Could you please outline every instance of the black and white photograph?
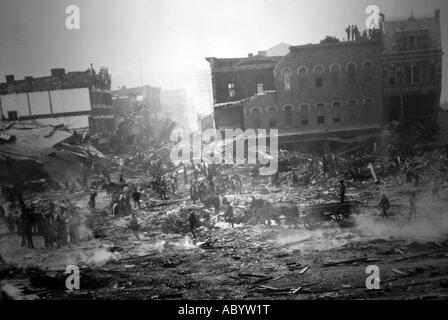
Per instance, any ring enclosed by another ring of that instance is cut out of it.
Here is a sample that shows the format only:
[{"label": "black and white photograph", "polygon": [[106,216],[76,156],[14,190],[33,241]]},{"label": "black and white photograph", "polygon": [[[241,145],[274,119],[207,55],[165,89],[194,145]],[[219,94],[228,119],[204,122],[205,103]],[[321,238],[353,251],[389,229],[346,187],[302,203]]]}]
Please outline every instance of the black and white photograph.
[{"label": "black and white photograph", "polygon": [[[0,0],[0,300],[116,300],[175,301],[168,312],[180,318],[227,318],[238,315],[269,316],[278,300],[446,300],[448,296],[448,72],[448,1],[441,0]],[[211,302],[230,301],[213,308]]]}]

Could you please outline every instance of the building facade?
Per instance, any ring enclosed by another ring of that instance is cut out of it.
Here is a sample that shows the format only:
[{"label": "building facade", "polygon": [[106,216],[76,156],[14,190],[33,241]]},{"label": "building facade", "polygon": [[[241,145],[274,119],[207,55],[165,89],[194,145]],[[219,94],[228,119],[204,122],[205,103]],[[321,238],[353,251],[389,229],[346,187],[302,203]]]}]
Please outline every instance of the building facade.
[{"label": "building facade", "polygon": [[442,53],[440,22],[440,10],[436,9],[434,15],[427,17],[416,18],[412,16],[410,18],[384,22],[383,53],[383,70],[384,104],[387,111],[386,120],[395,120],[399,121],[414,120],[431,125],[437,115],[441,91],[442,69]]},{"label": "building facade", "polygon": [[43,124],[50,125],[64,124],[70,128],[80,131],[88,131],[92,139],[100,144],[107,143],[114,130],[114,118],[112,112],[112,97],[110,91],[111,77],[106,68],[101,68],[98,74],[92,67],[85,71],[66,73],[63,68],[51,69],[51,76],[34,78],[30,76],[16,81],[13,75],[6,75],[6,82],[0,84],[0,110],[2,119],[7,121],[28,120],[36,120]]},{"label": "building facade", "polygon": [[[381,142],[380,135],[384,125],[392,120],[406,121],[413,120],[435,122],[440,99],[442,54],[440,39],[439,10],[433,16],[424,18],[411,17],[406,19],[387,21],[383,14],[379,30],[365,31],[354,40],[342,42],[335,38],[316,44],[289,47],[289,52],[286,56],[278,58],[272,71],[272,78],[268,76],[270,68],[259,68],[264,77],[254,74],[246,82],[240,82],[237,86],[232,83],[231,73],[240,74],[239,65],[250,64],[251,60],[263,60],[263,57],[250,57],[238,63],[232,60],[233,65],[219,64],[220,59],[208,58],[212,71],[215,100],[214,111],[216,128],[220,130],[237,127],[244,130],[249,128],[278,129],[280,147],[289,148],[303,147],[317,153],[339,152],[355,143],[375,146]],[[244,91],[246,87],[252,89]]]}]

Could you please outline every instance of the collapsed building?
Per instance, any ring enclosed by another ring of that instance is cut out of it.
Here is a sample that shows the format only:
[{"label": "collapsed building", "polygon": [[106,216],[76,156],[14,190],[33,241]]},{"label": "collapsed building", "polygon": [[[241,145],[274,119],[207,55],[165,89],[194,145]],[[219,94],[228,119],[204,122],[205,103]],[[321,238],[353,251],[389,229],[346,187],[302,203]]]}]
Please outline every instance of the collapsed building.
[{"label": "collapsed building", "polygon": [[124,86],[118,90],[112,90],[112,97],[113,111],[115,122],[116,134],[114,138],[119,138],[123,140],[122,142],[126,144],[138,141],[143,142],[147,141],[148,137],[154,134],[158,129],[160,121],[159,116],[161,109],[161,101],[160,96],[161,92],[161,88],[153,87],[146,85],[141,87],[127,88]]},{"label": "collapsed building", "polygon": [[101,145],[107,144],[115,129],[114,118],[112,111],[111,78],[107,68],[101,68],[98,73],[92,67],[84,71],[67,72],[62,68],[51,69],[51,76],[37,77],[28,76],[21,80],[15,80],[14,75],[6,75],[6,82],[0,84],[0,115],[3,120],[10,121],[38,120],[43,125],[56,125],[63,124],[79,133],[89,132],[92,142]]},{"label": "collapsed building", "polygon": [[434,15],[429,17],[386,20],[383,14],[378,29],[374,29],[353,41],[340,41],[335,38],[315,44],[291,46],[285,56],[267,57],[260,51],[258,55],[232,59],[205,58],[210,63],[214,100],[214,121],[217,130],[232,129],[279,129],[279,147],[286,149],[305,149],[318,154],[344,151],[361,144],[375,151],[377,147],[387,147],[389,140],[385,139],[384,126],[392,121],[403,125],[412,121],[420,128],[432,128],[436,125],[441,89],[442,50],[440,31],[440,11],[436,10]]}]

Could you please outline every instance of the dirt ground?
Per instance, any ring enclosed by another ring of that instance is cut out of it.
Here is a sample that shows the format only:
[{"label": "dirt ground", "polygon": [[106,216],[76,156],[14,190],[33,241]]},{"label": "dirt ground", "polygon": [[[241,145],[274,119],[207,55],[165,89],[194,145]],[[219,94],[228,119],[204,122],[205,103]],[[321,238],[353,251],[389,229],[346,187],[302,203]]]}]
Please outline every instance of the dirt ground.
[{"label": "dirt ground", "polygon": [[[426,189],[430,181],[425,181],[419,190],[417,198],[417,221],[408,222],[408,193],[413,187],[405,184],[389,187],[387,191],[392,203],[391,216],[386,219],[381,219],[377,201],[384,188],[371,187],[370,192],[375,196],[367,200],[354,220],[354,226],[342,228],[333,222],[324,224],[316,230],[308,230],[301,225],[296,229],[275,225],[270,228],[260,225],[237,224],[233,230],[226,222],[216,220],[212,215],[212,227],[199,227],[197,239],[188,232],[166,232],[166,223],[182,207],[192,205],[186,200],[170,205],[138,210],[140,228],[138,240],[128,227],[129,217],[117,218],[105,215],[94,229],[96,239],[57,249],[45,249],[42,237],[34,236],[36,249],[20,248],[20,238],[15,234],[8,234],[5,225],[0,226],[0,253],[8,264],[0,267],[2,290],[17,299],[446,299],[448,295],[448,211],[448,189],[444,189],[439,200],[434,200]],[[80,267],[81,290],[65,291],[65,268],[72,263]],[[380,289],[366,290],[367,268],[371,264],[379,267]],[[97,206],[108,209],[108,195],[100,192]],[[300,188],[288,188],[282,191],[289,194],[300,194],[305,191]],[[242,200],[249,198],[251,194],[244,194],[236,198]],[[188,190],[184,188],[178,198],[186,196]],[[79,196],[81,206],[86,198]]]}]

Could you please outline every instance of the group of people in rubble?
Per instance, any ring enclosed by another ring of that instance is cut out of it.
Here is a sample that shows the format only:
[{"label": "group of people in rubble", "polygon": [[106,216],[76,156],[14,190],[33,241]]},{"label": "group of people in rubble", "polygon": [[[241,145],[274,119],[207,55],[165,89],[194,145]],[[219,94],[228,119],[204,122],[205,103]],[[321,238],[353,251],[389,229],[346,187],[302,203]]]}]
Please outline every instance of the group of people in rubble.
[{"label": "group of people in rubble", "polygon": [[2,206],[0,206],[1,210],[1,214],[6,223],[9,232],[12,233],[16,232],[20,238],[22,247],[34,248],[33,236],[43,236],[45,248],[59,248],[69,243],[75,243],[79,241],[79,227],[82,222],[82,218],[71,206],[68,200],[58,205],[51,201],[45,201],[25,203],[22,194],[18,193],[16,198]]},{"label": "group of people in rubble", "polygon": [[[408,221],[417,220],[417,207],[416,205],[417,195],[415,191],[410,193],[409,202],[409,210]],[[436,178],[432,181],[431,188],[432,200],[440,200],[440,190],[442,185],[440,178]],[[385,193],[383,194],[380,200],[379,205],[382,209],[382,213],[381,218],[385,218],[389,217],[389,210],[391,205],[389,200]],[[412,182],[413,180],[407,179],[408,182]],[[417,186],[419,182],[415,182],[415,186]],[[406,173],[407,178],[409,173]]]}]

